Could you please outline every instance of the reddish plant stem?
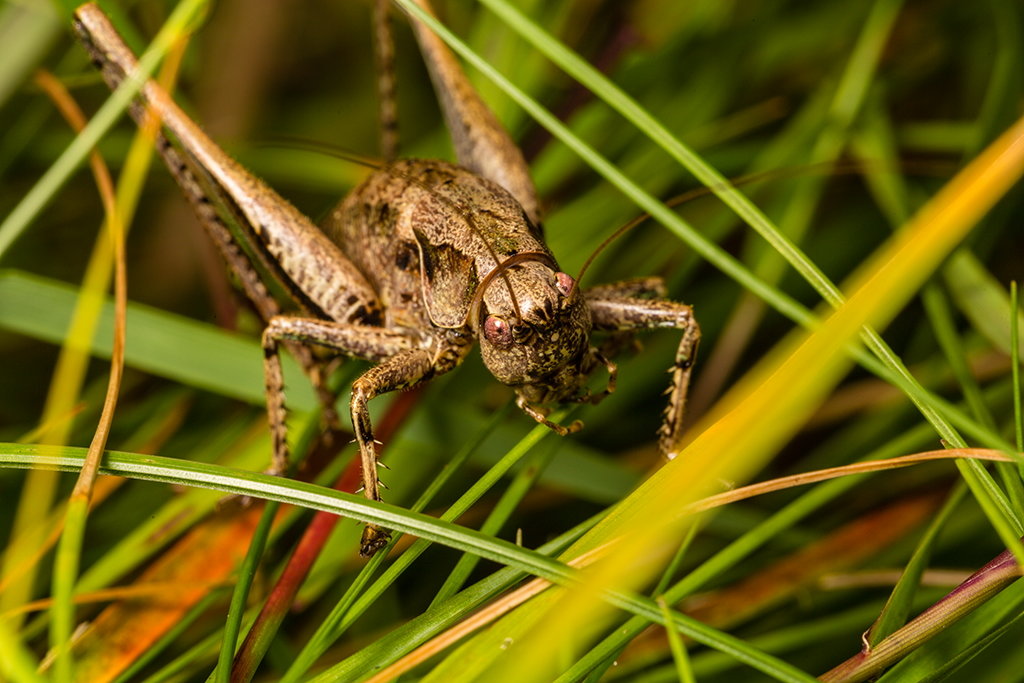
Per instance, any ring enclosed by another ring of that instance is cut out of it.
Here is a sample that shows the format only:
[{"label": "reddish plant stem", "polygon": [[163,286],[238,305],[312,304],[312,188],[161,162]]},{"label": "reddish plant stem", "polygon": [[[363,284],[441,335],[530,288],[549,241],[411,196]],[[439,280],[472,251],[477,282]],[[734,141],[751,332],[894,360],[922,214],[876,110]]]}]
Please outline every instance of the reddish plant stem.
[{"label": "reddish plant stem", "polygon": [[[318,511],[313,517],[279,578],[271,590],[263,606],[234,659],[230,679],[232,683],[246,683],[251,680],[292,604],[298,591],[326,543],[340,517],[331,513]],[[408,415],[420,395],[420,388],[399,394],[379,423],[376,431],[381,441],[388,442]],[[361,475],[359,459],[354,457],[332,487],[342,491],[352,492],[359,486]]]},{"label": "reddish plant stem", "polygon": [[854,683],[865,680],[879,673],[980,605],[1022,575],[1011,552],[1007,549],[969,577],[952,591],[911,621],[872,648],[863,650],[821,676],[819,680],[833,683]]}]

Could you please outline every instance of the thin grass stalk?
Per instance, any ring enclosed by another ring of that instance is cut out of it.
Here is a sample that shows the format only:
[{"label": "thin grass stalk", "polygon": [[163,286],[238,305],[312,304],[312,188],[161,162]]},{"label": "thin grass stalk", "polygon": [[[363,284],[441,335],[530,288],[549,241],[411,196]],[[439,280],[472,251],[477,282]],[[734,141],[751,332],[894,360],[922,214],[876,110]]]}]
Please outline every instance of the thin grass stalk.
[{"label": "thin grass stalk", "polygon": [[[126,332],[127,284],[125,245],[127,227],[138,199],[142,178],[148,168],[150,155],[142,154],[133,165],[126,168],[126,180],[122,182],[115,197],[114,185],[99,153],[94,150],[91,156],[91,164],[101,192],[106,218],[100,241],[106,236],[110,241],[109,259],[100,256],[104,251],[93,251],[94,279],[92,291],[100,292],[104,290],[112,260],[114,276],[114,325],[110,375],[101,415],[85,461],[68,503],[63,533],[58,545],[53,578],[54,596],[53,617],[51,621],[51,644],[56,653],[55,676],[59,681],[70,681],[73,676],[73,662],[70,644],[75,612],[73,597],[90,504],[92,500],[100,461],[108,439],[123,375]],[[41,76],[41,82],[57,102],[62,102],[62,112],[79,134],[87,126],[84,116],[56,79]],[[171,84],[175,80],[186,42],[180,39],[173,47],[160,75],[162,81]],[[135,137],[136,141],[152,142],[158,123],[150,118]],[[94,328],[97,310],[93,310],[92,323]]]},{"label": "thin grass stalk", "polygon": [[[937,339],[963,392],[965,400],[979,422],[994,430],[995,426],[994,418],[983,402],[980,389],[970,373],[964,352],[955,331],[950,310],[944,294],[932,283],[923,290],[923,299],[926,310],[936,332]],[[1008,499],[1011,515],[1010,519],[1015,521],[1018,534],[1024,534],[1024,487],[1016,467],[1007,463],[996,464],[996,470],[999,474]]]},{"label": "thin grass stalk", "polygon": [[[315,683],[327,683],[338,680],[360,679],[375,672],[381,673],[381,667],[398,672],[408,671],[461,638],[458,634],[452,636],[452,631],[464,631],[465,623],[475,618],[480,606],[493,599],[519,582],[525,575],[514,568],[505,567],[461,592],[435,609],[429,609],[363,649],[324,671],[311,681]],[[596,524],[602,515],[596,515],[538,548],[538,552],[551,556],[563,550]],[[436,648],[430,647],[430,643],[439,640],[445,641]]]},{"label": "thin grass stalk", "polygon": [[[1020,351],[1019,314],[1020,310],[1018,286],[1016,281],[1011,281],[1010,286],[1010,303],[1011,373],[1013,392],[1013,406],[1015,442],[1018,450],[1024,449],[1024,411],[1022,411],[1021,399],[1022,387],[1020,369],[1021,360]],[[1018,465],[1019,474],[1024,478],[1024,462]]]},{"label": "thin grass stalk", "polygon": [[15,683],[43,683],[46,679],[38,673],[39,663],[31,652],[24,644],[16,631],[9,626],[6,619],[0,619],[0,675],[8,678]]},{"label": "thin grass stalk", "polygon": [[[530,453],[520,469],[490,512],[480,528],[481,532],[491,535],[497,535],[524,497],[531,489],[556,452],[558,444],[549,442],[547,447]],[[432,600],[430,606],[435,606],[448,599],[460,591],[479,562],[479,557],[466,554],[460,558]]]},{"label": "thin grass stalk", "polygon": [[[829,79],[821,85],[822,99],[830,99],[815,124],[817,129],[806,159],[812,165],[834,170],[843,151],[848,146],[851,128],[864,104],[902,1],[873,3],[836,86]],[[767,283],[777,287],[788,265],[800,272],[801,264],[808,263],[815,272],[802,272],[804,279],[811,283],[816,278],[828,280],[800,250],[787,259],[784,255],[787,249],[797,250],[809,229],[826,186],[827,172],[798,181],[795,190],[788,200],[777,227],[761,212],[751,216],[755,220],[749,224],[765,241],[748,243],[746,261],[754,261],[753,271]],[[715,347],[718,357],[709,360],[725,364],[724,374],[730,371],[748,345],[765,311],[764,302],[745,291],[734,308],[722,334],[731,343]],[[737,191],[738,199],[723,192],[718,197],[743,219],[751,201]],[[713,168],[707,177],[704,162],[697,157],[698,166],[690,171],[705,182],[718,173]],[[790,124],[795,130],[804,128],[795,120]]]},{"label": "thin grass stalk", "polygon": [[[407,11],[435,31],[446,43],[488,77],[498,83],[505,92],[528,111],[534,118],[655,218],[678,234],[697,252],[721,270],[784,314],[806,326],[813,327],[817,324],[809,312],[789,297],[763,282],[737,261],[701,235],[661,203],[630,180],[617,168],[585,144],[547,111],[491,67],[435,19],[410,0],[395,0]],[[955,447],[966,448],[966,443],[946,417],[935,409],[936,402],[908,371],[902,362],[873,330],[865,328],[863,337],[869,348],[881,361],[881,366],[857,347],[851,353],[866,367],[900,387],[910,398],[943,439]],[[1005,497],[988,474],[968,463],[958,463],[959,469],[1004,542],[1024,559],[1024,546],[1014,532],[1014,515]],[[832,304],[840,300],[832,295],[839,290],[830,284],[820,292]],[[590,72],[594,82],[609,83],[602,75]],[[976,426],[981,432],[990,433],[982,426]],[[574,76],[584,82],[579,73],[573,72]]]},{"label": "thin grass stalk", "polygon": [[221,647],[216,668],[212,677],[218,683],[227,683],[230,679],[231,667],[235,654],[238,636],[242,627],[242,621],[246,611],[246,605],[251,587],[255,579],[257,570],[268,540],[272,526],[280,505],[273,501],[267,503],[252,538],[244,560],[238,571],[238,578],[232,593],[224,628]]},{"label": "thin grass stalk", "polygon": [[187,32],[188,28],[205,8],[207,0],[180,0],[139,61],[139,68],[112,94],[86,127],[51,166],[0,225],[0,260],[5,255],[11,245],[38,215],[70,176],[86,158],[90,151],[123,113],[132,99],[175,43]]},{"label": "thin grass stalk", "polygon": [[1005,551],[972,575],[956,589],[909,623],[873,647],[868,648],[820,676],[820,680],[829,683],[853,683],[864,680],[880,672],[897,661],[958,619],[969,613],[1020,577],[1020,567],[1010,551]]},{"label": "thin grass stalk", "polygon": [[[367,588],[367,584],[402,536],[400,532],[395,534],[388,548],[374,556],[359,574],[342,597],[308,640],[282,678],[282,683],[291,683],[300,679],[316,661],[345,631],[355,620],[365,612],[429,545],[418,541],[408,548],[374,584]],[[512,404],[508,402],[504,408],[495,413],[480,432],[459,451],[448,463],[442,473],[433,480],[410,508],[414,512],[423,511],[445,485],[481,447],[487,438],[506,416]],[[507,464],[503,460],[483,476],[489,480],[497,481],[507,469]],[[470,505],[474,504],[487,489],[480,487],[476,496],[460,502]],[[458,500],[452,507],[459,506],[462,510],[447,516],[452,522],[466,510]]]},{"label": "thin grass stalk", "polygon": [[880,613],[865,635],[864,641],[869,648],[875,646],[885,638],[891,635],[906,623],[923,575],[926,569],[939,534],[951,518],[953,513],[962,501],[966,491],[964,485],[958,485],[950,494],[946,501],[927,528],[902,572],[899,579]]},{"label": "thin grass stalk", "polygon": [[[694,683],[695,681],[693,672],[685,646],[677,630],[670,625],[666,630],[673,660],[675,664],[677,677],[680,683]],[[668,616],[669,612],[668,605],[663,598],[658,598],[658,603],[666,617],[666,622],[669,622]]]},{"label": "thin grass stalk", "polygon": [[[51,646],[56,654],[54,673],[57,681],[70,682],[73,675],[73,663],[70,645],[75,613],[73,595],[89,508],[100,460],[107,441],[117,402],[124,367],[125,321],[127,290],[124,244],[125,233],[123,219],[118,211],[113,182],[108,169],[98,151],[94,149],[90,155],[90,165],[101,196],[106,216],[106,228],[100,234],[108,236],[115,276],[115,317],[110,374],[101,415],[85,461],[68,503],[63,533],[58,544],[53,575],[53,603],[51,625]],[[63,85],[48,72],[39,72],[36,79],[57,105],[64,117],[77,133],[86,126],[85,117]]]},{"label": "thin grass stalk", "polygon": [[127,683],[140,680],[140,674],[154,660],[169,648],[178,643],[183,634],[187,633],[200,618],[218,601],[224,598],[226,589],[217,589],[210,592],[198,602],[193,607],[186,616],[182,619],[156,643],[147,649],[145,653],[137,659],[114,679],[113,683]]},{"label": "thin grass stalk", "polygon": [[[120,216],[124,232],[128,229],[149,163],[151,143],[145,142],[155,137],[155,123],[136,134],[118,190],[114,207],[107,207],[108,218],[93,249],[71,323],[59,357],[44,411],[43,421],[52,425],[52,430],[40,437],[48,443],[60,445],[66,443],[72,425],[71,421],[56,419],[71,411],[80,391],[89,357],[89,343],[94,339],[103,293],[107,289],[115,260],[109,245],[113,235],[114,216]],[[53,472],[33,471],[26,482],[16,515],[12,535],[13,542],[4,557],[2,581],[7,584],[13,568],[41,552],[40,541],[50,535],[38,529],[38,520],[45,519],[55,493],[56,478]],[[35,581],[35,571],[30,569],[5,590],[0,601],[0,609],[9,608],[25,600]],[[169,86],[174,82],[184,50],[184,42],[178,41],[167,46],[170,55],[159,77],[162,83]],[[85,135],[84,131],[76,137],[75,143]],[[119,336],[114,333],[115,345]],[[83,127],[89,129],[91,122]]]}]

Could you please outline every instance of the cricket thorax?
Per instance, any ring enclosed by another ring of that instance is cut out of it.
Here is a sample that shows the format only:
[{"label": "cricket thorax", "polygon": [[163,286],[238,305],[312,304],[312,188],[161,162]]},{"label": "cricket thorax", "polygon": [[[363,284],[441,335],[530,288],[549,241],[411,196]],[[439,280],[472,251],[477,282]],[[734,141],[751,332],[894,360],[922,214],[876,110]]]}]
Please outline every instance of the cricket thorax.
[{"label": "cricket thorax", "polygon": [[429,160],[400,160],[375,172],[343,201],[328,220],[325,230],[370,281],[392,321],[397,325],[416,324],[448,329],[470,327],[470,307],[480,284],[504,259],[523,251],[542,251],[547,254],[538,227],[532,224],[519,204],[503,188],[454,164]]}]

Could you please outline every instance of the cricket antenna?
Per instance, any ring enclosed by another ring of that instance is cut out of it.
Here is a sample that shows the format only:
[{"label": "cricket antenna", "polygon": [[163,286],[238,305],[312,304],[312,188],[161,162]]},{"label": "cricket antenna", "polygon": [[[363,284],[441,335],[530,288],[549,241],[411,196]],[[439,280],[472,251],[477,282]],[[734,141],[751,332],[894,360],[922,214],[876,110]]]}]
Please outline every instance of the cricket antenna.
[{"label": "cricket antenna", "polygon": [[[823,172],[833,175],[860,173],[871,170],[871,161],[847,161],[845,162],[824,162],[785,169],[777,169],[745,175],[725,183],[695,188],[665,201],[666,206],[674,208],[693,200],[726,189],[767,180],[774,180]],[[580,269],[573,285],[573,290],[578,287],[586,272],[600,253],[614,241],[652,216],[646,212],[639,215],[617,229],[602,241],[586,260]],[[901,168],[913,168],[912,164],[903,161]],[[934,163],[926,167],[934,171]]]},{"label": "cricket antenna", "polygon": [[[471,324],[475,327],[479,321],[479,312],[482,305],[485,292],[495,277],[502,277],[507,283],[506,271],[513,266],[525,261],[540,261],[552,269],[558,269],[555,261],[548,253],[541,251],[524,251],[515,254],[500,263],[491,271],[487,274],[477,287],[470,309]],[[515,295],[510,288],[513,304],[518,322],[522,321]]]},{"label": "cricket antenna", "polygon": [[339,159],[373,170],[380,170],[387,164],[378,159],[358,154],[344,148],[309,139],[288,137],[277,137],[254,145],[260,147],[299,150]]}]

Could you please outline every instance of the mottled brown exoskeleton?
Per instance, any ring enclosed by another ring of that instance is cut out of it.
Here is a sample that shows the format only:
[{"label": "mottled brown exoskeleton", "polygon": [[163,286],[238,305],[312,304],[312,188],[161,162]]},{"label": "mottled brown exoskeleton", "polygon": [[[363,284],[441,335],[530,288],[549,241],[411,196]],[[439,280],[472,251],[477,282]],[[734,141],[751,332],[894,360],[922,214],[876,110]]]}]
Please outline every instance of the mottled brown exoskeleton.
[{"label": "mottled brown exoskeleton", "polygon": [[[308,372],[330,416],[334,399],[324,387],[321,365],[305,344],[313,344],[375,364],[352,384],[350,412],[362,465],[365,496],[380,501],[377,452],[366,403],[377,395],[415,385],[455,368],[478,340],[484,362],[495,378],[515,389],[520,409],[562,435],[580,428],[579,421],[564,427],[546,419],[546,405],[599,400],[614,388],[615,366],[591,345],[591,332],[667,327],[684,331],[673,366],[668,405],[660,432],[660,447],[670,457],[676,445],[699,331],[689,306],[657,298],[664,295],[659,279],[648,278],[581,290],[572,277],[561,271],[542,238],[537,196],[521,153],[470,86],[453,55],[428,29],[416,24],[416,34],[443,107],[460,165],[430,160],[396,160],[376,170],[334,210],[320,230],[282,198],[227,156],[152,82],[145,85],[138,99],[161,115],[164,131],[157,145],[201,221],[267,325],[263,334],[268,410],[273,440],[273,472],[283,473],[287,460],[285,414],[279,344],[285,343]],[[76,13],[75,28],[109,85],[115,88],[134,67],[136,60],[95,5],[83,5]],[[303,311],[303,315],[284,315],[261,281],[253,259],[282,282]],[[365,528],[360,553],[369,556],[388,542],[388,531],[372,525]],[[599,366],[610,372],[607,390],[591,395],[586,378]],[[227,222],[242,226],[249,244],[246,252],[233,238]],[[378,29],[378,45],[387,48],[386,31]],[[132,114],[138,119],[143,110],[137,103]]]}]

